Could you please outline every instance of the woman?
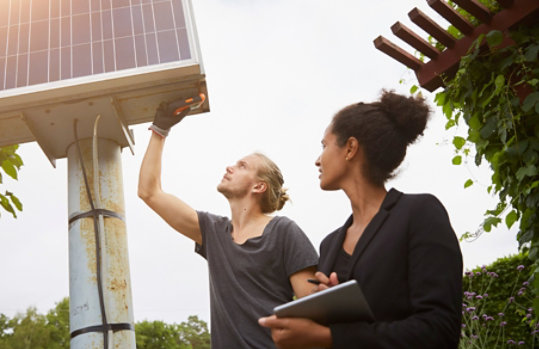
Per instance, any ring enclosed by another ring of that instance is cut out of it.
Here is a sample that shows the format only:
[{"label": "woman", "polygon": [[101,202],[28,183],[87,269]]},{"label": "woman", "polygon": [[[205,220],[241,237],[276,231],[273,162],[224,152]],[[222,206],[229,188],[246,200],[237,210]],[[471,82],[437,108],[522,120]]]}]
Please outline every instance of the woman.
[{"label": "woman", "polygon": [[415,141],[424,131],[430,111],[422,99],[402,96],[391,92],[384,92],[380,100],[369,104],[360,103],[348,106],[335,115],[322,140],[323,150],[316,162],[320,172],[320,185],[323,190],[343,190],[349,198],[352,208],[352,214],[343,226],[326,237],[321,243],[319,269],[316,275],[320,283],[318,290],[352,279],[356,279],[362,289],[375,317],[375,322],[334,323],[326,327],[305,319],[278,319],[274,316],[260,319],[260,325],[272,328],[272,337],[279,348],[306,348],[315,346],[329,348],[457,348],[459,339],[461,319],[461,292],[462,258],[458,242],[445,209],[434,196],[427,194],[404,194],[394,189],[386,191],[384,183],[394,176],[395,171],[404,158],[407,146]]}]

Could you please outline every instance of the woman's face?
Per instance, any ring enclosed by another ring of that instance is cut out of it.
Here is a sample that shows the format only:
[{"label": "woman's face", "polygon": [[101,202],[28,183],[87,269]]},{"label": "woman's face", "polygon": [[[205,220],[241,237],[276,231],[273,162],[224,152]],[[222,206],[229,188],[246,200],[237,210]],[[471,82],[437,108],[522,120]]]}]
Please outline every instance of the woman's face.
[{"label": "woman's face", "polygon": [[331,132],[332,126],[330,123],[324,134],[322,141],[322,151],[315,164],[319,169],[320,174],[319,176],[321,189],[326,190],[336,190],[341,189],[341,182],[346,174],[346,152],[345,147],[340,147],[337,143],[337,138],[335,134]]}]

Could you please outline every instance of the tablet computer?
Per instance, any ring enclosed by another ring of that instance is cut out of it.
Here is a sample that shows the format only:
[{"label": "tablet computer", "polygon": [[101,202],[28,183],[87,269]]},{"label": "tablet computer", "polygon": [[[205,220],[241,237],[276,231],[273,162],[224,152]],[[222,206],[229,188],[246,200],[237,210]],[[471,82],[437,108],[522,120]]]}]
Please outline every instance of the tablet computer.
[{"label": "tablet computer", "polygon": [[366,300],[356,280],[350,280],[327,289],[281,305],[274,308],[274,313],[279,317],[298,317],[307,318],[324,325],[340,322],[363,321],[374,321],[374,317]]}]

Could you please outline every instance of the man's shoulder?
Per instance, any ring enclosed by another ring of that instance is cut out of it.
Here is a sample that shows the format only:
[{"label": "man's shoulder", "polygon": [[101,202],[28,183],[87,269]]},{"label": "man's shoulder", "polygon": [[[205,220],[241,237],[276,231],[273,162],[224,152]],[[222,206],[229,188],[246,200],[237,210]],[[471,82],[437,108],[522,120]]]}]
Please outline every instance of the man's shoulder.
[{"label": "man's shoulder", "polygon": [[204,211],[197,211],[199,222],[201,226],[214,225],[228,224],[230,223],[230,219],[228,217]]}]

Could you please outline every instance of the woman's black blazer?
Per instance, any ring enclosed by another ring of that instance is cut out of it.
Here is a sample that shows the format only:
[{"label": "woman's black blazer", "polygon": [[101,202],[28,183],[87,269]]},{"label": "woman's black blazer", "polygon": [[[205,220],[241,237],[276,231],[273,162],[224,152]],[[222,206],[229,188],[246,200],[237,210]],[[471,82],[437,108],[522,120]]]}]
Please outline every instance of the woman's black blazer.
[{"label": "woman's black blazer", "polygon": [[[434,196],[427,194],[406,194],[390,189],[379,211],[366,228],[356,246],[344,281],[356,279],[360,285],[375,317],[375,322],[338,323],[330,325],[334,348],[427,348],[432,349],[457,348],[460,334],[462,303],[462,257],[458,241],[452,228],[445,208]],[[332,272],[337,254],[342,247],[347,228],[352,224],[352,216],[343,226],[327,236],[321,243],[319,270],[328,275]]]}]

